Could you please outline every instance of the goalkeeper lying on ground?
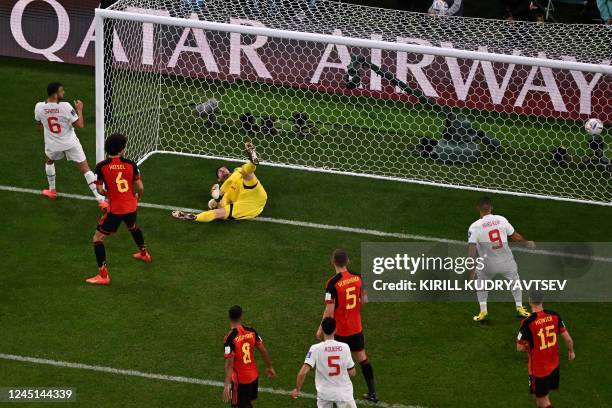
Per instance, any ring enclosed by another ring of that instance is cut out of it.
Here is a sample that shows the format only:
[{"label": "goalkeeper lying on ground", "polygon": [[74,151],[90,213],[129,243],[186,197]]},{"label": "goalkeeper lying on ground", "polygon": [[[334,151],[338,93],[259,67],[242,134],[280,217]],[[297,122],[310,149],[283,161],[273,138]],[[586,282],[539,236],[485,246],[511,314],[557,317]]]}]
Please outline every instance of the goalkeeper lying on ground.
[{"label": "goalkeeper lying on ground", "polygon": [[244,144],[250,160],[231,173],[226,166],[219,167],[216,172],[219,184],[213,185],[211,192],[212,198],[208,204],[209,210],[199,214],[195,214],[177,210],[172,211],[172,216],[178,219],[202,222],[210,222],[217,219],[232,220],[248,219],[257,217],[264,209],[267,199],[266,192],[254,173],[258,162],[255,146],[250,143]]}]

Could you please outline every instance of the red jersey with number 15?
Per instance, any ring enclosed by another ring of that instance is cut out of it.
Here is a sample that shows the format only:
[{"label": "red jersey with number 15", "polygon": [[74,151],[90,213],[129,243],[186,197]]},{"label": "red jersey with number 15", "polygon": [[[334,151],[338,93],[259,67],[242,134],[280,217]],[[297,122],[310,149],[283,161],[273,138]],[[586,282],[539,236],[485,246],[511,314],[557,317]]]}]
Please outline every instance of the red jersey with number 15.
[{"label": "red jersey with number 15", "polygon": [[335,304],[334,318],[336,321],[336,332],[338,336],[350,336],[362,332],[362,326],[360,313],[362,292],[362,276],[345,270],[335,275],[327,281],[325,296],[325,300],[326,304]]},{"label": "red jersey with number 15", "polygon": [[258,370],[254,355],[254,350],[256,345],[262,342],[262,340],[254,328],[246,326],[238,325],[227,334],[224,340],[224,355],[225,359],[234,359],[234,371],[233,375],[239,384],[250,384],[258,378]]},{"label": "red jersey with number 15", "polygon": [[518,343],[528,346],[529,364],[528,368],[529,374],[539,378],[546,377],[559,366],[558,345],[559,335],[566,331],[565,325],[559,315],[553,311],[545,310],[530,314],[531,316],[523,320],[517,338]]},{"label": "red jersey with number 15", "polygon": [[138,201],[136,197],[133,185],[135,181],[140,179],[138,167],[136,163],[122,157],[112,157],[102,161],[96,166],[97,184],[104,185],[107,192],[107,199],[109,203],[109,212],[115,214],[125,214],[133,212],[137,210]]}]

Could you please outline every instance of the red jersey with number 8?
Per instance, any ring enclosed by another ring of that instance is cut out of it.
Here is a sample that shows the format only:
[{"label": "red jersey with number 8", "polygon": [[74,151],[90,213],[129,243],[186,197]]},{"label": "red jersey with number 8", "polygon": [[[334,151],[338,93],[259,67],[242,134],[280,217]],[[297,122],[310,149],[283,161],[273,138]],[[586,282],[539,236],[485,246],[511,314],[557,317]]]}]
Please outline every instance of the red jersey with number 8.
[{"label": "red jersey with number 8", "polygon": [[234,359],[234,370],[233,377],[240,384],[250,384],[258,378],[258,370],[254,355],[254,351],[256,344],[262,343],[262,341],[256,330],[250,327],[239,325],[227,334],[224,341],[224,355],[225,359]]},{"label": "red jersey with number 8", "polygon": [[541,378],[547,376],[559,366],[558,345],[559,335],[566,331],[564,323],[559,315],[553,311],[543,310],[532,314],[531,316],[523,320],[517,338],[518,343],[528,346],[529,364],[528,370],[530,375]]},{"label": "red jersey with number 8", "polygon": [[107,192],[107,199],[109,203],[109,212],[113,214],[127,214],[137,210],[138,201],[135,195],[134,186],[134,182],[140,179],[138,167],[136,163],[122,157],[112,157],[98,163],[96,170],[97,179],[96,183],[99,185],[104,185]]},{"label": "red jersey with number 8", "polygon": [[360,313],[362,292],[362,276],[345,270],[338,273],[327,281],[325,296],[325,302],[328,304],[335,304],[334,318],[336,321],[336,332],[338,336],[351,336],[362,332],[362,326]]}]

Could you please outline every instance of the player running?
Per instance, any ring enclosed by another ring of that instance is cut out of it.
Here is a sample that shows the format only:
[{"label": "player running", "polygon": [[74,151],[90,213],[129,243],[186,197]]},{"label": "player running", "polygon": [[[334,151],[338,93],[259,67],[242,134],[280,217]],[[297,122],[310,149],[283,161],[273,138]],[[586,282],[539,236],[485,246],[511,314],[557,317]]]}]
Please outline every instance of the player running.
[{"label": "player running", "polygon": [[225,376],[224,388],[222,398],[224,402],[231,402],[231,407],[244,408],[251,408],[258,395],[258,370],[254,355],[254,348],[258,349],[266,365],[267,376],[273,379],[276,375],[269,354],[262,341],[255,329],[241,324],[242,310],[240,306],[236,305],[229,308],[230,331],[224,338]]},{"label": "player running", "polygon": [[535,291],[530,294],[529,300],[532,311],[532,315],[522,321],[517,338],[517,351],[529,353],[528,366],[530,393],[535,394],[537,406],[541,408],[553,408],[549,396],[549,391],[559,389],[559,372],[558,335],[562,337],[568,352],[568,361],[575,360],[575,354],[573,346],[573,341],[560,316],[555,312],[543,309],[543,292]]},{"label": "player running", "polygon": [[56,185],[56,174],[54,162],[65,157],[67,160],[76,162],[79,169],[84,175],[89,187],[101,208],[106,209],[108,205],[103,196],[98,194],[95,183],[96,179],[87,162],[85,154],[74,130],[75,127],[84,128],[83,103],[79,100],[74,101],[75,109],[69,103],[63,101],[65,93],[62,83],[52,82],[47,87],[48,97],[46,101],[37,103],[34,110],[34,117],[39,126],[43,129],[45,144],[45,152],[46,158],[45,167],[49,188],[42,191],[42,194],[52,199],[57,198]]},{"label": "player running", "polygon": [[[486,280],[491,280],[496,275],[500,274],[506,279],[512,281],[519,281],[518,269],[511,250],[508,244],[508,239],[519,243],[527,248],[535,248],[535,242],[527,240],[513,228],[507,219],[502,216],[492,214],[493,207],[490,198],[484,197],[478,200],[477,208],[480,214],[480,219],[471,224],[468,231],[468,256],[474,259],[479,257],[483,258],[484,269],[479,270],[473,269],[470,273],[472,279],[476,278],[482,286]],[[480,306],[480,313],[473,317],[473,321],[482,322],[488,319],[487,301],[489,292],[485,290],[478,290],[477,295]],[[512,291],[516,309],[517,317],[528,317],[529,313],[522,304],[522,290],[519,288]]]},{"label": "player running", "polygon": [[254,173],[259,163],[254,145],[250,143],[245,143],[246,151],[249,157],[249,161],[231,173],[226,165],[219,167],[216,171],[216,176],[219,184],[213,185],[211,192],[212,198],[208,204],[209,210],[198,214],[189,213],[178,210],[172,211],[172,216],[178,219],[202,222],[210,222],[216,220],[238,220],[255,218],[263,211],[267,200],[267,193]]},{"label": "player running", "polygon": [[[362,280],[361,275],[348,271],[349,258],[344,250],[337,249],[332,255],[332,263],[337,273],[327,281],[325,296],[326,307],[322,318],[332,317],[336,320],[337,330],[335,337],[337,341],[347,344],[359,363],[368,388],[368,393],[363,396],[364,399],[374,402],[378,401],[375,384],[373,369],[368,359],[365,349],[365,342],[362,327],[360,311],[362,303],[367,303],[367,295],[362,286]],[[317,338],[322,339],[324,331],[320,325],[317,332]]]},{"label": "player running", "polygon": [[353,386],[351,380],[356,374],[355,365],[352,359],[350,347],[346,344],[333,339],[336,331],[336,320],[330,317],[322,319],[321,326],[324,337],[324,341],[311,346],[302,367],[297,376],[295,389],[290,393],[293,398],[298,397],[306,376],[313,367],[316,371],[315,382],[317,393],[317,408],[323,408],[338,408],[357,408],[353,396]]},{"label": "player running", "polygon": [[142,195],[144,187],[139,172],[137,164],[123,157],[127,143],[127,139],[124,135],[117,133],[109,136],[105,141],[105,148],[108,158],[98,163],[96,169],[97,179],[96,183],[99,194],[107,196],[110,209],[101,217],[93,237],[94,250],[99,271],[98,275],[86,280],[89,284],[108,285],[111,281],[106,263],[106,253],[104,242],[106,237],[117,231],[122,221],[126,225],[139,249],[137,253],[132,254],[133,258],[149,264],[153,259],[146,248],[142,232],[136,223],[138,202]]}]

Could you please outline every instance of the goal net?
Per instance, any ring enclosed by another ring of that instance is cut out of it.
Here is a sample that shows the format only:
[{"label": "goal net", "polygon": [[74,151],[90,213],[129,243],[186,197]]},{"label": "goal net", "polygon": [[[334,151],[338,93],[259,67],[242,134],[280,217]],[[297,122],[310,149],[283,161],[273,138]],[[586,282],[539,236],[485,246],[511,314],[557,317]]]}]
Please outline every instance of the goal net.
[{"label": "goal net", "polygon": [[[128,156],[140,163],[156,152],[233,160],[243,159],[243,142],[250,140],[258,146],[265,164],[419,183],[611,205],[612,153],[606,150],[606,128],[612,124],[612,31],[598,25],[562,25],[432,16],[316,0],[119,0],[110,10],[96,10],[96,80],[98,160],[103,157],[103,135],[121,131],[129,136]],[[595,117],[605,125],[602,134],[586,132],[585,121]]]}]

